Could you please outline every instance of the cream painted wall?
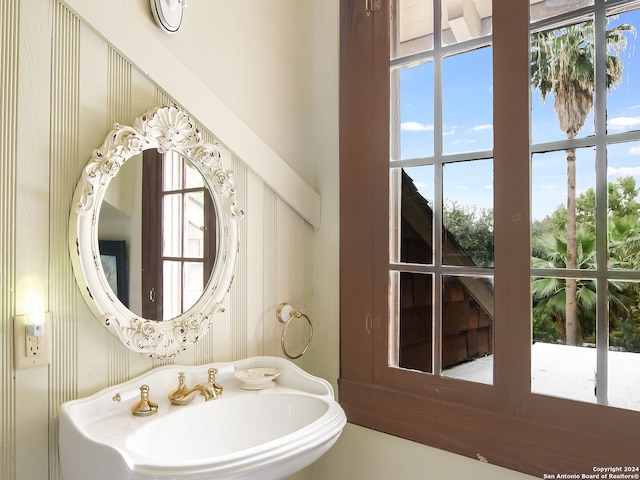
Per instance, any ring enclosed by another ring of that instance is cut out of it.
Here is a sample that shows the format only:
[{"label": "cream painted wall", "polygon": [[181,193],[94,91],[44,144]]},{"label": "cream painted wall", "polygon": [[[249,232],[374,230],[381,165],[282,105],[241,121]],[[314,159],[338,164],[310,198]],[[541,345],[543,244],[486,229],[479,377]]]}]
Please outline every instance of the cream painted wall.
[{"label": "cream painted wall", "polygon": [[289,164],[308,182],[312,183],[313,163],[309,161],[309,141],[312,125],[310,79],[312,66],[308,54],[312,47],[313,2],[296,0],[259,1],[197,0],[189,3],[184,13],[182,29],[176,35],[168,36],[157,28],[149,12],[149,0],[128,1],[126,14],[135,16],[141,27],[146,29],[177,57],[243,120],[282,158]]},{"label": "cream painted wall", "polygon": [[[164,35],[153,25],[146,0],[70,0],[61,5],[57,0],[2,0],[0,27],[7,42],[0,44],[2,92],[0,190],[0,307],[2,326],[0,344],[1,401],[0,478],[10,480],[58,480],[56,413],[60,403],[134,376],[160,363],[129,352],[93,318],[75,286],[67,251],[67,224],[70,199],[81,168],[115,121],[127,123],[151,106],[172,99],[192,107],[197,119],[226,145],[238,180],[239,202],[247,213],[241,224],[241,248],[237,274],[225,312],[202,342],[178,356],[176,363],[195,364],[261,354],[279,354],[280,326],[273,315],[278,302],[289,301],[310,315],[315,326],[313,346],[300,363],[304,368],[335,383],[339,373],[338,263],[339,235],[338,110],[339,0],[190,0],[183,31],[174,36]],[[335,447],[315,465],[295,476],[300,479],[425,478],[428,470],[437,478],[511,479],[524,477],[512,472],[350,425]],[[23,294],[30,287],[43,296],[52,316],[53,361],[49,367],[13,371],[12,315],[24,312]],[[297,185],[294,192],[276,189],[261,168],[264,162]],[[305,187],[320,194],[321,221],[313,227],[297,212],[313,210],[315,198]],[[149,57],[179,57],[182,62],[131,64],[147,46]],[[94,31],[102,8],[108,8],[109,31]],[[263,158],[239,158],[239,152],[265,152]],[[146,45],[128,45],[128,38],[145,39]],[[86,17],[68,10],[69,4],[86,13]],[[228,106],[209,113],[206,105]],[[249,131],[249,148],[241,141]],[[307,332],[297,331],[299,341]]]}]

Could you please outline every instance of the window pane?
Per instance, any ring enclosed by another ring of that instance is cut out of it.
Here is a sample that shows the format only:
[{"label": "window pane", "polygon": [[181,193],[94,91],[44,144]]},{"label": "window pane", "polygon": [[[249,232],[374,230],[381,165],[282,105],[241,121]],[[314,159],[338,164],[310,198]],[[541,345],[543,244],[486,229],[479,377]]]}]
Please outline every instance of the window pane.
[{"label": "window pane", "polygon": [[163,156],[164,167],[163,176],[163,190],[168,191],[177,190],[182,188],[183,178],[183,157],[177,153],[172,151],[167,151]]},{"label": "window pane", "polygon": [[[534,278],[532,284],[532,330],[533,334],[532,357],[532,392],[589,402],[596,403],[595,382],[597,359],[595,344],[596,291],[594,279]],[[566,298],[571,295],[575,286],[575,321],[567,320],[567,311]],[[577,346],[569,345],[574,342]],[[575,337],[575,342],[570,341]]]},{"label": "window pane", "polygon": [[490,1],[482,1],[446,0],[442,2],[442,41],[443,45],[448,45],[465,41],[490,34],[492,25],[491,18],[492,14]]},{"label": "window pane", "polygon": [[617,75],[611,75],[615,84],[607,93],[607,132],[613,134],[640,129],[640,112],[637,108],[640,104],[640,63],[635,53],[635,35],[625,30],[630,26],[638,30],[640,26],[640,10],[635,10],[615,16],[610,17],[607,27],[612,33],[621,30],[618,35],[610,37],[621,40],[620,42],[610,41],[609,46],[609,53],[611,61],[615,59],[619,50],[619,62],[622,66],[621,70],[616,70]]},{"label": "window pane", "polygon": [[443,280],[442,315],[442,355],[443,375],[455,378],[489,384],[493,384],[493,334],[494,292],[492,279],[487,277],[445,276]]},{"label": "window pane", "polygon": [[629,142],[627,143],[609,145],[607,150],[608,164],[607,174],[608,188],[608,231],[609,265],[610,269],[640,270],[640,248],[638,240],[640,236],[640,202],[638,181],[640,177],[640,142]]},{"label": "window pane", "polygon": [[186,160],[184,161],[185,167],[185,188],[200,188],[204,187],[204,179],[200,172],[195,168],[191,162]]},{"label": "window pane", "polygon": [[[567,204],[567,187],[569,179],[567,158],[573,151],[557,151],[533,155],[532,164],[532,186],[531,190],[532,200],[532,266],[538,268],[566,268],[567,238],[567,221],[568,217]],[[577,268],[586,269],[596,268],[595,219],[595,150],[591,148],[575,149],[575,180]]]},{"label": "window pane", "polygon": [[[593,41],[593,20],[589,21],[531,34],[531,80],[532,84],[531,117],[532,140],[534,144],[552,141],[589,136],[595,134],[593,109],[594,93],[595,59]],[[562,82],[557,78],[568,79]]]},{"label": "window pane", "polygon": [[419,370],[425,372],[432,373],[433,329],[433,279],[431,275],[408,273],[392,273],[394,277],[400,276],[398,302],[392,302],[391,305],[397,305],[399,347],[398,356],[398,365],[403,368]]},{"label": "window pane", "polygon": [[461,265],[494,266],[493,209],[493,160],[476,160],[446,164],[443,169],[443,194],[444,200],[443,223],[443,263],[450,265]]},{"label": "window pane", "polygon": [[609,285],[609,302],[610,330],[608,360],[608,401],[610,405],[635,410],[640,410],[640,383],[637,378],[640,367],[640,284],[636,282],[611,281]]},{"label": "window pane", "polygon": [[399,76],[399,118],[395,119],[394,124],[400,123],[400,151],[392,153],[392,159],[406,159],[430,157],[434,155],[434,144],[433,71],[433,62],[427,62],[395,70],[394,74]]},{"label": "window pane", "polygon": [[399,170],[401,174],[401,209],[400,232],[400,261],[407,263],[433,264],[433,209],[434,167],[429,165],[427,166],[406,168]]},{"label": "window pane", "polygon": [[530,0],[531,7],[530,10],[530,18],[532,22],[552,17],[562,13],[570,12],[586,6],[593,5],[593,0],[558,0],[554,1],[540,0]]},{"label": "window pane", "polygon": [[200,262],[184,262],[184,300],[183,311],[185,311],[192,307],[202,294],[203,288],[203,264]]},{"label": "window pane", "polygon": [[162,224],[163,240],[162,256],[178,257],[182,256],[182,232],[183,230],[182,194],[172,194],[170,195],[165,195],[163,199],[163,219]]},{"label": "window pane", "polygon": [[[391,30],[395,35],[391,42],[391,58],[403,57],[412,54],[433,49],[433,0],[396,0],[395,16],[391,18],[392,26]],[[398,22],[394,27],[393,22]]]},{"label": "window pane", "polygon": [[532,345],[532,392],[535,393],[577,400],[596,404],[595,385],[596,359],[596,348],[575,347],[548,343],[537,342]]},{"label": "window pane", "polygon": [[182,284],[181,263],[174,261],[163,261],[163,319],[170,319],[182,314]]},{"label": "window pane", "polygon": [[493,100],[492,51],[490,47],[483,48],[448,57],[443,60],[443,95],[442,99],[443,121],[443,153],[447,154],[488,150],[493,149]]},{"label": "window pane", "polygon": [[205,223],[204,218],[204,192],[202,191],[188,193],[184,195],[185,201],[185,223],[184,227],[185,241],[185,249],[184,256],[191,258],[203,258],[204,252]]}]

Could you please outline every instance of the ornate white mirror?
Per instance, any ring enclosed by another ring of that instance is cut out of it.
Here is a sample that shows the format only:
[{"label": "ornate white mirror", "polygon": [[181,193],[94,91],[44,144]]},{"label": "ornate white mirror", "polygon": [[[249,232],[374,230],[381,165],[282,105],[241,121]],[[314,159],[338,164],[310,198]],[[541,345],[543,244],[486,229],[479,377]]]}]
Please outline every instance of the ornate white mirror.
[{"label": "ornate white mirror", "polygon": [[[224,168],[221,152],[216,145],[203,143],[200,133],[186,112],[174,105],[155,107],[136,119],[133,126],[115,126],[84,168],[75,192],[70,217],[69,245],[75,276],[84,298],[100,322],[132,350],[159,358],[173,357],[207,332],[214,314],[219,311],[233,279],[238,248],[237,221],[242,215],[236,204],[232,170]],[[119,234],[113,218],[126,217],[125,240],[116,240],[108,237]],[[159,185],[152,195],[145,193],[146,211],[132,208],[142,196],[142,184],[147,191],[152,184]],[[147,173],[150,165],[157,175],[143,175],[143,155]],[[150,270],[154,279],[160,278],[158,286],[149,282]],[[164,299],[156,299],[157,291],[164,292]],[[149,251],[160,252],[149,256]]]}]

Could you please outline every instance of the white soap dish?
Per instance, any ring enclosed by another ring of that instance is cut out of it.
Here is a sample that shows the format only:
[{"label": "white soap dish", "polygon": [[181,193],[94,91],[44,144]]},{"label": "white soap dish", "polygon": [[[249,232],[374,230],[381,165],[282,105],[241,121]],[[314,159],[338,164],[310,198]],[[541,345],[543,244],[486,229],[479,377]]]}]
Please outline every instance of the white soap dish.
[{"label": "white soap dish", "polygon": [[274,387],[276,384],[274,381],[281,373],[280,369],[268,367],[258,367],[235,371],[234,376],[242,382],[240,388],[248,390],[260,390]]}]

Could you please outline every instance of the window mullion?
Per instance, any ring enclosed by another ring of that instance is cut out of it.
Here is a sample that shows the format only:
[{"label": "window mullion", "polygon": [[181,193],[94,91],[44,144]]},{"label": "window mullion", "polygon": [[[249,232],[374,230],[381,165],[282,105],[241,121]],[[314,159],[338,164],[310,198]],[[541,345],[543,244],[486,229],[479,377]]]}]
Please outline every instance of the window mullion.
[{"label": "window mullion", "polygon": [[433,341],[432,350],[432,372],[436,375],[442,375],[442,314],[443,310],[442,305],[443,279],[441,270],[442,264],[442,258],[443,220],[442,216],[443,200],[443,167],[442,160],[443,146],[442,77],[441,30],[442,8],[441,1],[437,0],[434,3],[434,118],[434,182],[433,237],[433,258],[435,274],[433,279],[432,326],[432,337]]},{"label": "window mullion", "polygon": [[[433,257],[435,274],[433,280],[433,304],[432,318],[434,319],[432,336],[433,340],[433,348],[432,357],[433,373],[440,376],[442,372],[442,361],[443,301],[442,297],[443,289],[442,257],[443,239],[443,217],[442,213],[443,203],[443,165],[441,161],[437,161],[435,165],[434,178],[435,178],[433,224],[434,237],[433,240]],[[442,122],[435,121],[436,126]],[[436,118],[440,115],[436,112]]]},{"label": "window mullion", "polygon": [[599,274],[596,283],[596,339],[597,357],[596,394],[597,404],[608,404],[608,363],[609,335],[608,328],[609,322],[608,281],[605,275],[608,268],[607,221],[608,205],[606,126],[606,101],[607,91],[606,84],[607,80],[606,63],[606,29],[607,21],[604,1],[596,2],[594,23],[595,63],[595,100],[594,98],[596,145],[596,209],[595,213],[597,268]]},{"label": "window mullion", "polygon": [[529,17],[528,6],[520,2],[493,1],[493,23],[494,167],[494,218],[495,278],[494,385],[500,392],[506,408],[515,411],[519,411],[530,391],[531,375],[530,349],[531,339],[531,290],[529,277],[523,273],[530,269],[530,155],[529,151],[530,139],[529,114],[530,110]]}]

